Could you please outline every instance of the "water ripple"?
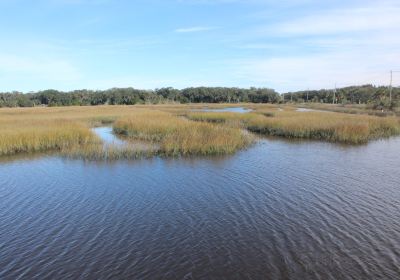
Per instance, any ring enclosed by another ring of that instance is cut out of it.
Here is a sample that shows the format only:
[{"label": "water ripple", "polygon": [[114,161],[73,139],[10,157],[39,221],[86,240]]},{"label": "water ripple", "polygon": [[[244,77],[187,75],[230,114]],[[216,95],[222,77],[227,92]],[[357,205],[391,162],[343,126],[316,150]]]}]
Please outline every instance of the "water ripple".
[{"label": "water ripple", "polygon": [[0,279],[379,279],[397,279],[400,274],[400,169],[400,137],[383,141],[377,141],[362,147],[346,148],[325,143],[263,140],[252,147],[233,156],[210,158],[155,159],[131,162],[105,163],[88,163],[49,156],[31,159],[0,162]]}]

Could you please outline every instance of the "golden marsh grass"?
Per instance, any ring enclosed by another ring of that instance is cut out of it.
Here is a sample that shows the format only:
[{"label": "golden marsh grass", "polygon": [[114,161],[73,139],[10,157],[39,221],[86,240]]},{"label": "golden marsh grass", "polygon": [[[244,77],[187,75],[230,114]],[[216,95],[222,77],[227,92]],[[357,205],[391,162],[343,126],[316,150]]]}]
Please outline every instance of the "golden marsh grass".
[{"label": "golden marsh grass", "polygon": [[189,113],[188,118],[193,120],[200,121],[214,122],[238,125],[239,123],[250,131],[268,135],[280,136],[290,138],[302,138],[326,140],[327,141],[354,144],[362,144],[374,139],[400,134],[400,123],[398,118],[392,117],[378,117],[363,115],[355,115],[327,112],[298,112],[291,109],[289,110],[272,112],[260,110],[255,113],[246,114],[245,116],[232,113]]},{"label": "golden marsh grass", "polygon": [[0,126],[1,133],[0,142],[0,155],[10,155],[20,153],[43,152],[43,151],[67,149],[77,145],[82,146],[100,141],[94,134],[83,125],[79,123],[62,121],[41,121],[39,122],[28,122],[26,125],[21,123],[11,127],[7,123],[7,125]]},{"label": "golden marsh grass", "polygon": [[231,153],[247,145],[251,142],[251,136],[245,133],[240,129],[206,123],[195,122],[179,117],[167,112],[140,112],[132,116],[118,120],[114,125],[114,132],[122,134],[137,139],[155,141],[160,143],[160,152],[169,155],[177,155],[200,154],[202,155]]},{"label": "golden marsh grass", "polygon": [[385,118],[362,115],[352,115],[336,113],[320,112],[293,112],[278,112],[275,117],[262,119],[255,119],[248,123],[248,129],[257,132],[272,135],[294,138],[304,138],[325,140],[327,141],[354,144],[362,144],[374,139],[400,134],[400,124],[398,119],[390,117]]},{"label": "golden marsh grass", "polygon": [[[192,109],[233,107],[233,104],[206,104],[186,105],[166,104],[164,105],[116,106],[29,108],[0,109],[0,156],[27,153],[53,151],[60,151],[65,155],[76,157],[99,159],[104,158],[116,159],[123,158],[134,158],[159,154],[172,155],[231,153],[251,143],[251,137],[242,131],[245,129],[262,134],[296,138],[307,138],[356,144],[364,143],[372,139],[400,134],[400,123],[397,117],[378,117],[363,115],[354,115],[329,112],[296,112],[294,107],[282,106],[283,111],[279,110],[277,105],[250,104],[245,106],[255,111],[245,114],[222,112],[193,112]],[[113,125],[115,132],[129,136],[130,138],[143,140],[153,145],[151,149],[144,149],[139,146],[105,148],[100,139],[92,132],[91,127]]]},{"label": "golden marsh grass", "polygon": [[110,145],[97,144],[91,144],[82,146],[78,145],[65,149],[61,150],[61,154],[66,157],[76,159],[99,160],[119,160],[144,158],[148,158],[158,154],[158,149],[156,145],[147,145],[145,148],[144,146],[128,145],[121,146],[109,144]]}]

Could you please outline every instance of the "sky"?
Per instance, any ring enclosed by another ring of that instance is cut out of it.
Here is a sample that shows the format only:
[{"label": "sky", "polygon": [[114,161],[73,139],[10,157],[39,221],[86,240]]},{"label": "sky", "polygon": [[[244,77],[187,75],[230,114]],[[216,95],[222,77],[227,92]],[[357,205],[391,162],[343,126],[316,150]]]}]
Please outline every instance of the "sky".
[{"label": "sky", "polygon": [[[400,0],[229,0],[93,0],[0,0],[0,92],[16,90],[26,92],[52,88],[60,90],[86,89],[105,89],[115,87],[131,87],[143,89],[152,89],[171,86],[177,88],[196,86],[261,87],[273,88],[280,92],[310,89],[330,88],[364,84],[387,85],[390,79],[389,70],[400,70]],[[400,85],[400,72],[394,74],[394,85]]]}]

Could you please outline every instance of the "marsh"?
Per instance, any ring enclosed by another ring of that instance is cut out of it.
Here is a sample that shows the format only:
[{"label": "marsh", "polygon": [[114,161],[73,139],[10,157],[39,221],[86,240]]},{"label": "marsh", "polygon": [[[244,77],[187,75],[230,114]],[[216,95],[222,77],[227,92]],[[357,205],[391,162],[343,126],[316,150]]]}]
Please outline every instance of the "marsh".
[{"label": "marsh", "polygon": [[[395,117],[378,117],[327,112],[298,112],[291,106],[247,104],[252,111],[243,113],[194,111],[204,105],[115,106],[18,109],[0,109],[1,146],[3,153],[0,162],[0,279],[7,279],[74,279],[78,278],[111,279],[161,279],[218,279],[317,278],[330,279],[395,277],[400,273],[397,258],[400,247],[400,229],[398,205],[400,198],[400,138],[396,136],[399,123]],[[310,137],[301,131],[327,131],[338,137],[349,135],[366,141],[339,141],[335,139]],[[279,127],[286,133],[276,137],[261,130]],[[229,105],[216,105],[215,110],[223,109]]]}]

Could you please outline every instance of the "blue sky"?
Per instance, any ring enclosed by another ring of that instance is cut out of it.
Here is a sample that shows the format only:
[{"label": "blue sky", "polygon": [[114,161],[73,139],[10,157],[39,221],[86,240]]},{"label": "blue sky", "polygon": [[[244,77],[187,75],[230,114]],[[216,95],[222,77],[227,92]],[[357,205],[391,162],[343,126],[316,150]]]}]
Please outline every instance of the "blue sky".
[{"label": "blue sky", "polygon": [[[0,0],[0,91],[20,90],[24,92],[50,88],[68,90],[81,88],[100,89],[131,86],[137,88],[150,89],[169,86],[180,88],[191,86],[208,86],[271,87],[281,92],[296,90],[334,87],[335,83],[340,87],[352,84],[388,84],[390,70],[400,70],[400,1],[387,0],[324,0],[246,0],[140,0],[134,1],[112,0],[41,0],[33,1],[11,0]],[[393,80],[400,85],[400,74]]]}]

